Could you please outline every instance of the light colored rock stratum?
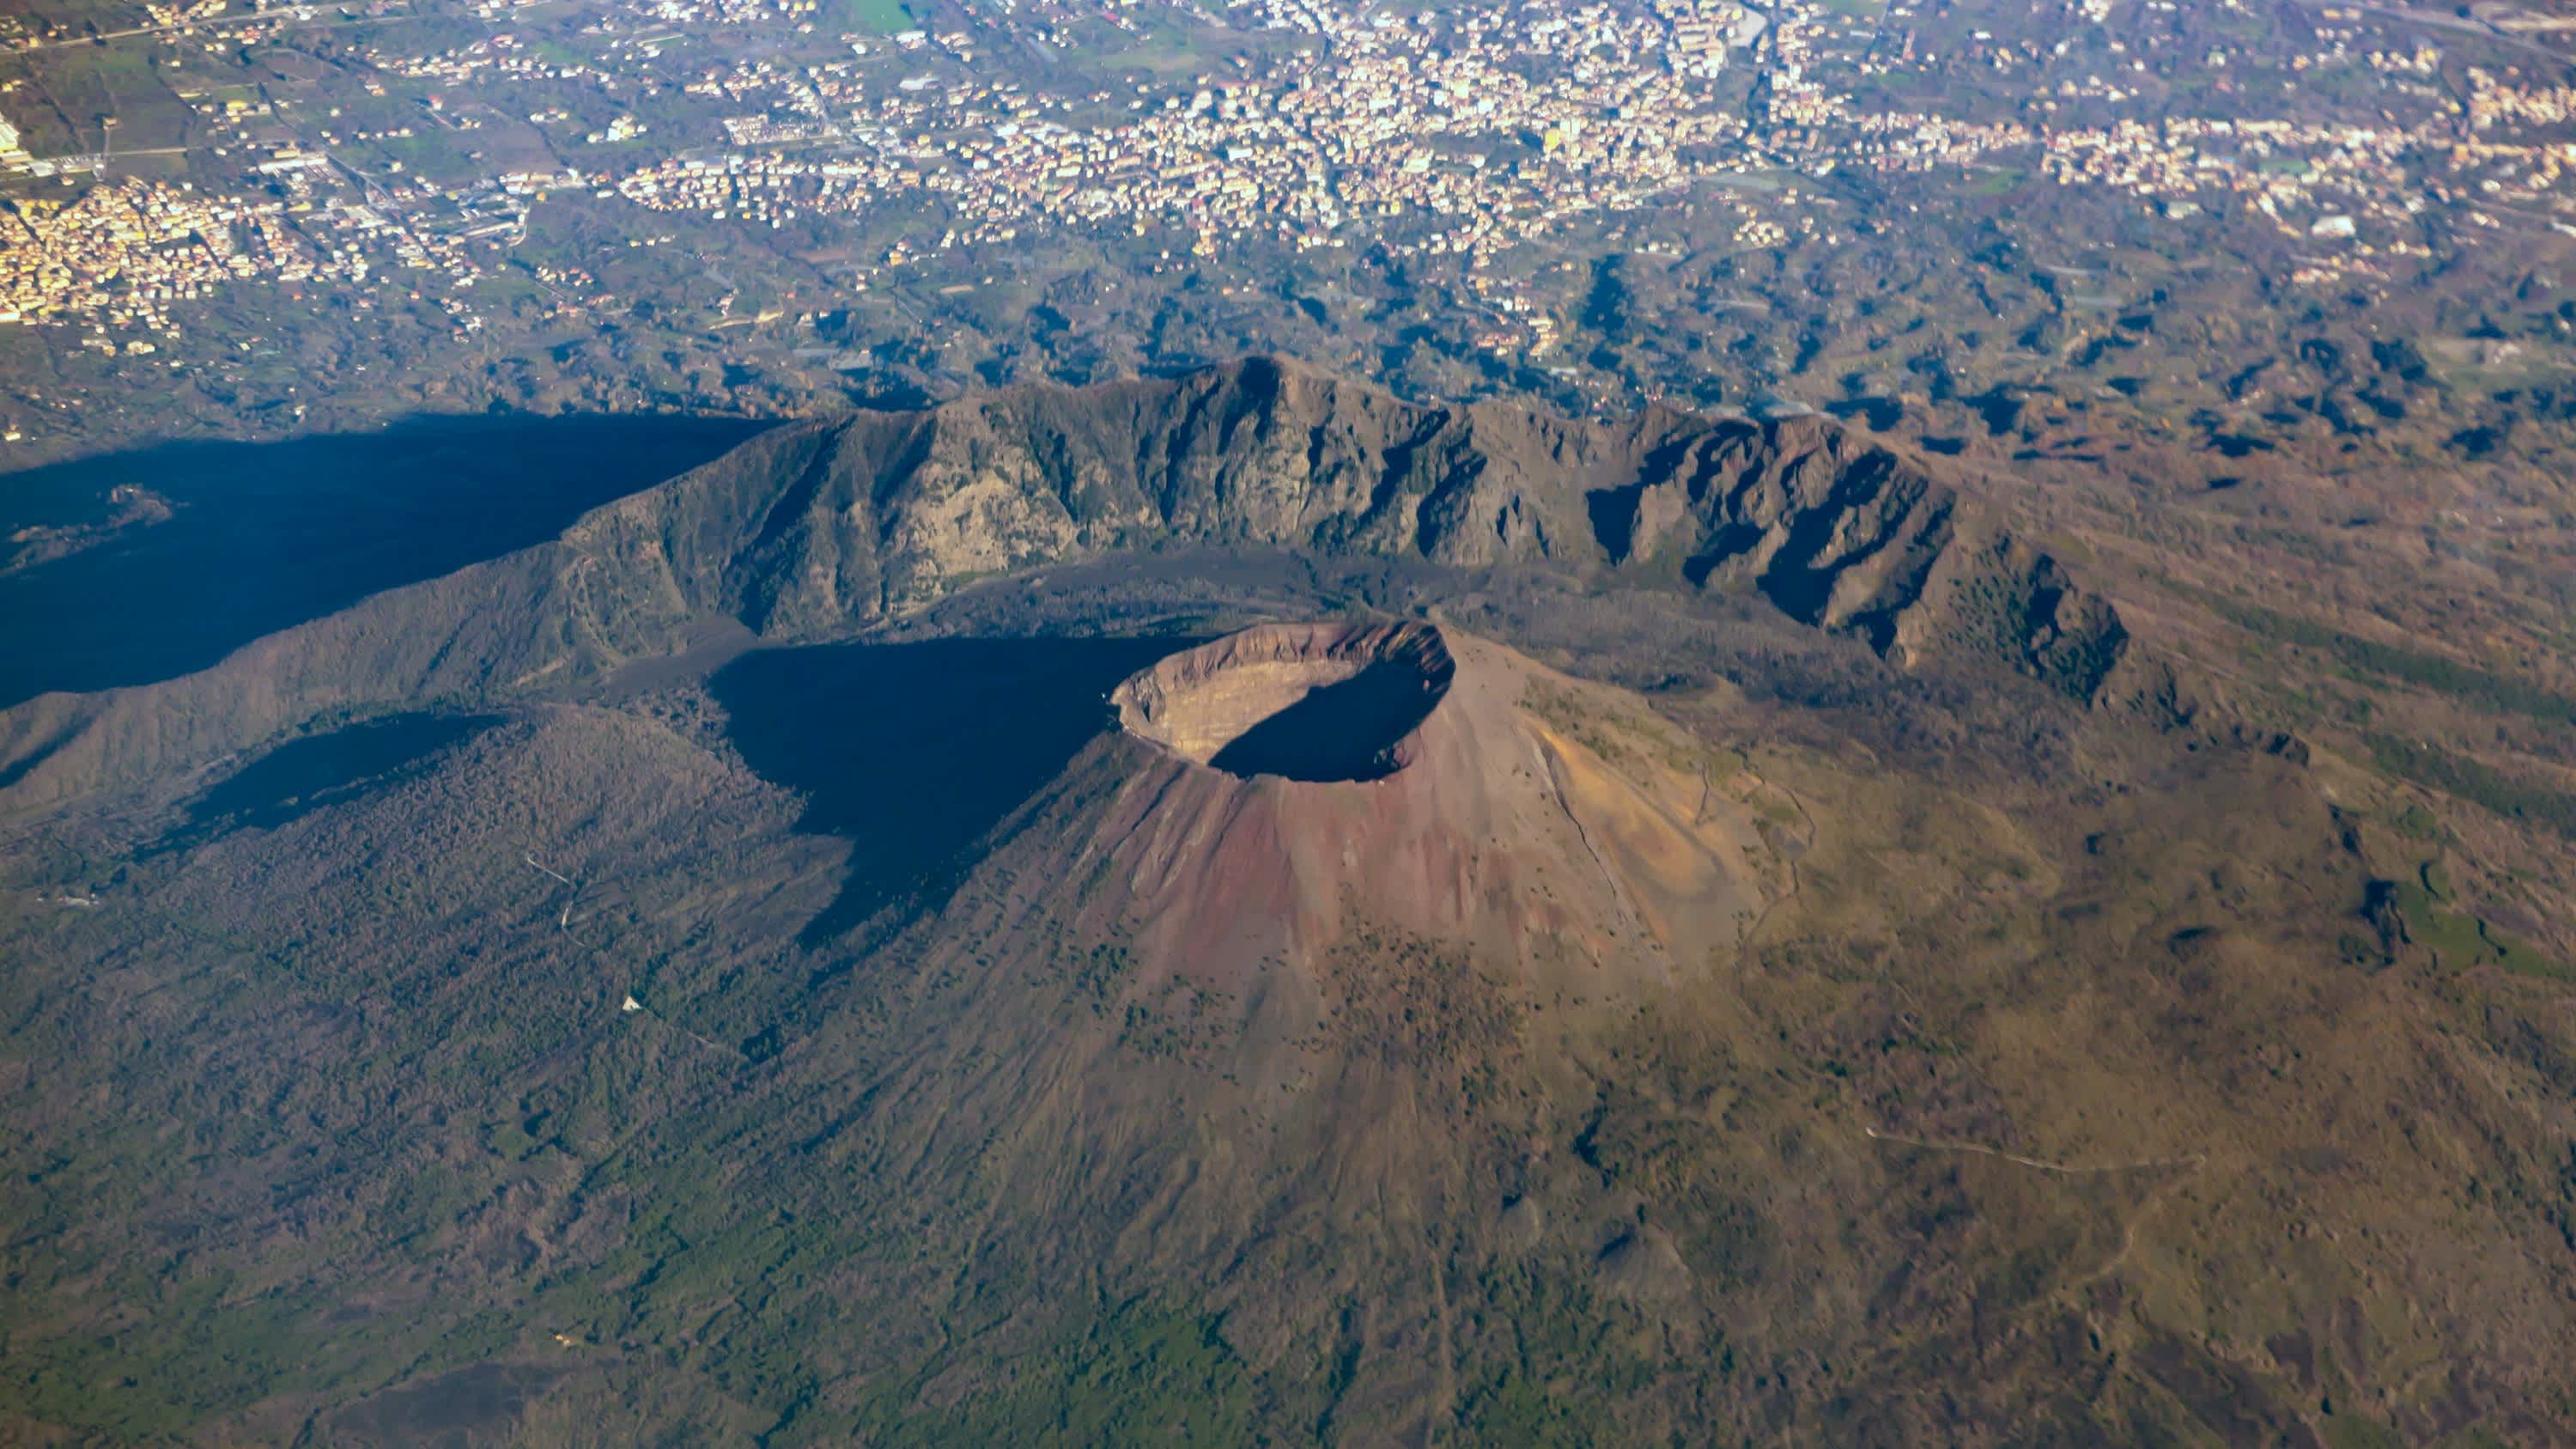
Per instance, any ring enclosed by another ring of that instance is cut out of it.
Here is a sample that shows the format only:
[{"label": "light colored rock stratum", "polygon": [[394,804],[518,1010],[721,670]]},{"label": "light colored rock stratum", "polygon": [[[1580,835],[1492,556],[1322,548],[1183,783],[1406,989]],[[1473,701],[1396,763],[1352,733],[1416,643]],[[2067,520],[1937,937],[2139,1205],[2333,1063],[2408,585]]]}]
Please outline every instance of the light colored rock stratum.
[{"label": "light colored rock stratum", "polygon": [[1189,760],[1241,773],[1275,773],[1298,779],[1377,778],[1406,764],[1409,736],[1446,693],[1455,667],[1437,630],[1421,624],[1281,624],[1256,627],[1170,657],[1127,681],[1114,696],[1124,728]]}]

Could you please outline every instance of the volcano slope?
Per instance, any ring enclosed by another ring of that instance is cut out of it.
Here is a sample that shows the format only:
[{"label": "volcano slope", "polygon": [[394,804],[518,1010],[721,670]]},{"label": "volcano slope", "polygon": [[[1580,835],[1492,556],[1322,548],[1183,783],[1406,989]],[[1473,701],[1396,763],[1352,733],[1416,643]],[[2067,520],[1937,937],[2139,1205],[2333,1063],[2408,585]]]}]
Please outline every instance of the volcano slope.
[{"label": "volcano slope", "polygon": [[1264,363],[1189,378],[794,425],[529,549],[272,637],[204,674],[107,696],[44,698],[0,717],[6,845],[0,1414],[13,1438],[216,1443],[2549,1443],[2569,1440],[2576,1023],[2541,934],[2504,946],[2465,846],[2428,851],[2413,795],[2314,740],[2242,728],[2171,632],[2023,539],[1958,480],[1814,422],[1760,427],[1667,415],[1614,424],[1420,408]]}]

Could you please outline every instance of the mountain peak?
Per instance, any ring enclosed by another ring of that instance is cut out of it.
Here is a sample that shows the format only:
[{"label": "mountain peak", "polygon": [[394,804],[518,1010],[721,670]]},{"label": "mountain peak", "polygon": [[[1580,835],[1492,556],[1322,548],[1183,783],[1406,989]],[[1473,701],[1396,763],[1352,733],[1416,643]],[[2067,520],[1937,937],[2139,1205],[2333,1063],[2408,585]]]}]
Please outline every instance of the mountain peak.
[{"label": "mountain peak", "polygon": [[1114,691],[1121,730],[1074,764],[1056,798],[1105,803],[1080,820],[1020,832],[1072,858],[1024,876],[1107,882],[1079,908],[1095,933],[1129,939],[1169,976],[1234,975],[1253,962],[1311,963],[1355,930],[1388,928],[1484,956],[1499,972],[1556,985],[1675,979],[1733,951],[1763,907],[1784,888],[1785,870],[1755,818],[1761,782],[1621,690],[1572,680],[1490,641],[1421,623],[1267,624],[1165,657]]},{"label": "mountain peak", "polygon": [[1269,774],[1307,782],[1368,781],[1395,773],[1415,759],[1418,730],[1447,696],[1456,668],[1439,630],[1423,624],[1356,625],[1263,625],[1170,657],[1124,683],[1113,697],[1124,729],[1193,762],[1247,777]]}]

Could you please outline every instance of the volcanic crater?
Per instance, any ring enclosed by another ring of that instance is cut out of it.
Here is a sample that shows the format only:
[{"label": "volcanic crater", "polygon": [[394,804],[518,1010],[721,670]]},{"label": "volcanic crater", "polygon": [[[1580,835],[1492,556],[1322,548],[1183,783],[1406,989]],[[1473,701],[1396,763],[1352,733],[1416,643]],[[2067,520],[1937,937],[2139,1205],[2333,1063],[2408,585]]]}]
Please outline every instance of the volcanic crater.
[{"label": "volcanic crater", "polygon": [[1447,696],[1456,668],[1439,630],[1424,624],[1312,623],[1260,625],[1165,658],[1126,680],[1111,696],[1126,731],[1194,763],[1245,778],[1264,775],[1317,784],[1385,779],[1412,762],[1415,732]]}]

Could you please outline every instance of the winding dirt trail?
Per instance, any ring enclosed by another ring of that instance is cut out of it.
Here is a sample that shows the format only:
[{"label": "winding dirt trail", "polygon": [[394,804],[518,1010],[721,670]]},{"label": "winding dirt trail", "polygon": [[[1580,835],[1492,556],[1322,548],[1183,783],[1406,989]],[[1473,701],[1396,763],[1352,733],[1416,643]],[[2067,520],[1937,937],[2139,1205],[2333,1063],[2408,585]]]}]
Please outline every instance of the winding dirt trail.
[{"label": "winding dirt trail", "polygon": [[[567,888],[567,894],[558,916],[558,928],[571,940],[596,954],[606,955],[605,947],[582,938],[571,926],[571,915],[583,889],[583,884],[538,862],[532,852],[523,852],[524,863]],[[632,1005],[626,1008],[629,1013],[642,1015],[709,1050],[729,1058],[739,1058],[742,1053],[685,1028],[653,1008],[644,1005],[630,993],[622,993]]]},{"label": "winding dirt trail", "polygon": [[2196,1153],[2176,1157],[2104,1164],[2084,1165],[2052,1162],[2020,1155],[1982,1144],[1921,1138],[1881,1131],[1863,1122],[1860,1129],[1866,1138],[1920,1149],[1984,1155],[2034,1170],[2066,1176],[2079,1176],[2185,1167],[2196,1169],[2206,1164],[2206,1154]]}]

